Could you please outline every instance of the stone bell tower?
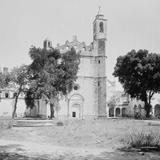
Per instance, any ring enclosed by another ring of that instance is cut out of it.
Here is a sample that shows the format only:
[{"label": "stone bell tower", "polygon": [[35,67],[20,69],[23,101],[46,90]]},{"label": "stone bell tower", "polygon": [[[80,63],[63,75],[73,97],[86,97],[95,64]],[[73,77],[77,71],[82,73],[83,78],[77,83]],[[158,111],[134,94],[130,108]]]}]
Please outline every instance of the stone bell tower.
[{"label": "stone bell tower", "polygon": [[106,51],[106,23],[107,21],[102,14],[97,14],[93,23],[93,41],[94,51],[93,53],[95,57],[96,69],[97,88],[97,92],[98,108],[98,116],[105,116],[106,114],[106,77],[106,58],[107,60]]},{"label": "stone bell tower", "polygon": [[44,50],[45,48],[47,50],[52,48],[52,43],[49,39],[45,39],[43,43]]}]

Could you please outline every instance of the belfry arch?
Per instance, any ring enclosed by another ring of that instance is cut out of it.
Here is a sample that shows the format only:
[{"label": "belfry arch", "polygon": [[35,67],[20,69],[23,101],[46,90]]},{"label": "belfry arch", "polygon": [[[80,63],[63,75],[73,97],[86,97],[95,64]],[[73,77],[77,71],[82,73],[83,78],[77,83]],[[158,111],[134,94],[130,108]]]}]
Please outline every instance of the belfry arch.
[{"label": "belfry arch", "polygon": [[99,31],[103,33],[104,31],[104,26],[103,22],[100,22],[99,27]]}]

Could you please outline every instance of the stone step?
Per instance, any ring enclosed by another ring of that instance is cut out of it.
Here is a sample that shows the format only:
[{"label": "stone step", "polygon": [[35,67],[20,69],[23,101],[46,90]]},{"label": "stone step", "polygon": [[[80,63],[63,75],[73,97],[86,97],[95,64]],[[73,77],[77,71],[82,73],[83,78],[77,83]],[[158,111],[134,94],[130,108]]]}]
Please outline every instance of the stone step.
[{"label": "stone step", "polygon": [[36,127],[47,126],[51,126],[56,125],[56,122],[53,120],[15,120],[13,124],[13,127]]}]

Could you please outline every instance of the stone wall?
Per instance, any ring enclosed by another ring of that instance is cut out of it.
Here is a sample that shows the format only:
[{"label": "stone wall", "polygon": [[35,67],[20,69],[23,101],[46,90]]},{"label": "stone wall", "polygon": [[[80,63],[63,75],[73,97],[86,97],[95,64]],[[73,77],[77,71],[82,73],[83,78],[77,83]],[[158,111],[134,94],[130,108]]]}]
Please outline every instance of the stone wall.
[{"label": "stone wall", "polygon": [[[0,116],[5,116],[3,117],[7,116],[5,117],[11,117],[12,115],[14,100],[13,98],[1,98],[0,101]],[[25,102],[23,98],[19,98],[18,100],[17,107],[17,115],[18,117],[22,117],[24,116],[24,112],[26,108]]]}]

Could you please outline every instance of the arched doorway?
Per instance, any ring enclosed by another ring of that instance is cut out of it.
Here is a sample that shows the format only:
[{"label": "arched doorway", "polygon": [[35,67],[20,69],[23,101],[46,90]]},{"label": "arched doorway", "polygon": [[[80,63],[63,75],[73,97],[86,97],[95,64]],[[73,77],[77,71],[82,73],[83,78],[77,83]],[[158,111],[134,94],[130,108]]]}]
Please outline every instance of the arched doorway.
[{"label": "arched doorway", "polygon": [[137,112],[137,105],[134,105],[134,113]]},{"label": "arched doorway", "polygon": [[112,108],[109,108],[109,117],[114,117],[114,107],[110,107]]},{"label": "arched doorway", "polygon": [[137,105],[134,105],[134,109],[133,107],[134,111],[134,117],[136,114],[138,109]]},{"label": "arched doorway", "polygon": [[141,114],[142,108],[140,104],[138,106],[138,111],[140,118],[141,116]]},{"label": "arched doorway", "polygon": [[126,108],[122,108],[122,117],[126,117]]},{"label": "arched doorway", "polygon": [[160,104],[156,104],[154,108],[155,108],[154,112],[155,110],[155,117],[160,118]]},{"label": "arched doorway", "polygon": [[116,117],[120,117],[120,108],[116,108]]},{"label": "arched doorway", "polygon": [[83,106],[84,100],[83,96],[82,96],[79,94],[74,94],[69,98],[68,103],[68,115],[70,118],[74,118],[81,119],[83,118]]},{"label": "arched doorway", "polygon": [[71,117],[76,118],[81,118],[81,105],[79,104],[73,104],[71,107]]},{"label": "arched doorway", "polygon": [[141,112],[142,107],[141,106],[139,103],[138,108],[138,112]]}]

